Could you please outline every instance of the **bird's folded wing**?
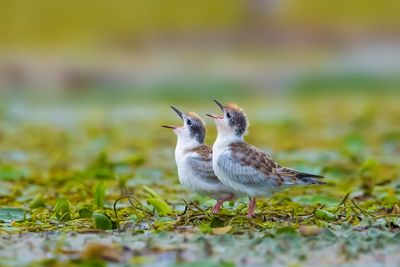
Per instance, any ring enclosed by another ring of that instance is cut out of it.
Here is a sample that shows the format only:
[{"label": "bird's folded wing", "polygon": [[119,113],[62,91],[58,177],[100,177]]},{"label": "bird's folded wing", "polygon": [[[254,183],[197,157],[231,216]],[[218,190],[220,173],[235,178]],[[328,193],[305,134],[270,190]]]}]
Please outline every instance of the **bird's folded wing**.
[{"label": "bird's folded wing", "polygon": [[218,179],[215,175],[212,166],[211,156],[209,160],[205,160],[204,158],[198,157],[192,156],[194,157],[188,157],[187,159],[187,163],[188,165],[191,169],[193,173],[200,176],[204,179],[211,183],[215,183],[220,181]]},{"label": "bird's folded wing", "polygon": [[269,155],[243,142],[237,143],[231,145],[229,150],[220,155],[217,163],[219,167],[232,181],[245,185],[262,186],[272,186],[277,187],[282,185],[282,179],[276,171],[276,168],[280,166],[272,160]]}]

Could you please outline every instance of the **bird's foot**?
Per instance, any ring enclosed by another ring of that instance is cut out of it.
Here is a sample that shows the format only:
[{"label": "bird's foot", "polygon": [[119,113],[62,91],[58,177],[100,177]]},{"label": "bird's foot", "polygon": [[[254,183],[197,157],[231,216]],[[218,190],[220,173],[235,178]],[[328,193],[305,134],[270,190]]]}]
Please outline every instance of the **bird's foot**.
[{"label": "bird's foot", "polygon": [[246,217],[251,219],[252,218],[256,215],[255,214],[253,211],[252,213],[248,212],[246,216]]},{"label": "bird's foot", "polygon": [[221,208],[224,201],[222,200],[218,200],[217,202],[212,209],[212,213],[219,213]]},{"label": "bird's foot", "polygon": [[215,205],[212,209],[212,213],[219,213],[220,209],[220,206]]}]

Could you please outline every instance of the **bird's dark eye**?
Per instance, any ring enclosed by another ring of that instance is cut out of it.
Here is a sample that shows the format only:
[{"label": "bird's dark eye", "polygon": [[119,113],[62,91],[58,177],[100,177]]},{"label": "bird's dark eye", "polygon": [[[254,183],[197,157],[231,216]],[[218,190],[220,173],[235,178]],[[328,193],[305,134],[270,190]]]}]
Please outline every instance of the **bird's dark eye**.
[{"label": "bird's dark eye", "polygon": [[192,125],[192,122],[190,120],[187,120],[187,125],[190,125],[188,126]]},{"label": "bird's dark eye", "polygon": [[228,119],[231,118],[231,114],[229,113],[226,114],[226,115]]}]

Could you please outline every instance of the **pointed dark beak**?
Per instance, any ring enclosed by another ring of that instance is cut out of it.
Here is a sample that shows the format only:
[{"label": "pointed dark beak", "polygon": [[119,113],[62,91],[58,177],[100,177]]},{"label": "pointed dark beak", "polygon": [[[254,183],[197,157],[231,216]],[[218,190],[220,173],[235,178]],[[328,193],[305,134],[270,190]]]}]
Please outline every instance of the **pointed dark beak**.
[{"label": "pointed dark beak", "polygon": [[221,110],[222,111],[224,111],[224,107],[221,103],[214,99],[213,101],[214,101]]},{"label": "pointed dark beak", "polygon": [[161,127],[167,128],[170,129],[176,129],[177,127],[176,126],[168,125],[162,125]]},{"label": "pointed dark beak", "polygon": [[176,108],[172,106],[170,107],[177,113],[179,117],[183,120],[183,113]]},{"label": "pointed dark beak", "polygon": [[210,114],[206,114],[206,116],[208,116],[214,119],[223,119],[223,117],[218,115]]}]

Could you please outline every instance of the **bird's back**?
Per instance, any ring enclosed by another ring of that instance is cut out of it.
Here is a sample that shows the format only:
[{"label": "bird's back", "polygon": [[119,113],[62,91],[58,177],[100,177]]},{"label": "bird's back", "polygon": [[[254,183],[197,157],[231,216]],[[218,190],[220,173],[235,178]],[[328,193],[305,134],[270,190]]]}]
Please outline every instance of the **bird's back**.
[{"label": "bird's back", "polygon": [[214,171],[223,183],[235,189],[246,193],[249,195],[268,195],[274,192],[290,186],[310,184],[321,184],[324,182],[317,180],[323,177],[315,175],[308,174],[291,169],[282,167],[271,158],[268,154],[242,141],[230,144],[227,150],[218,157],[216,169],[214,166]]}]

